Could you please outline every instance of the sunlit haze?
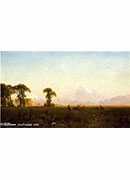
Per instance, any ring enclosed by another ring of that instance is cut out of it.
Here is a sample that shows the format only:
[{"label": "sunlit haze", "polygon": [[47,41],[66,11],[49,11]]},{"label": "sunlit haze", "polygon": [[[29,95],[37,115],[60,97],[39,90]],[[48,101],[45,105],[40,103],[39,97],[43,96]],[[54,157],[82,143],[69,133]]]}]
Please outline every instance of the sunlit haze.
[{"label": "sunlit haze", "polygon": [[47,87],[52,88],[56,92],[57,96],[54,100],[57,104],[84,104],[99,103],[107,99],[110,99],[114,97],[126,97],[130,95],[130,52],[1,52],[2,78],[1,77],[2,83],[5,83],[14,85],[22,83],[28,86],[32,90],[30,97],[40,102],[44,101],[43,89]]}]

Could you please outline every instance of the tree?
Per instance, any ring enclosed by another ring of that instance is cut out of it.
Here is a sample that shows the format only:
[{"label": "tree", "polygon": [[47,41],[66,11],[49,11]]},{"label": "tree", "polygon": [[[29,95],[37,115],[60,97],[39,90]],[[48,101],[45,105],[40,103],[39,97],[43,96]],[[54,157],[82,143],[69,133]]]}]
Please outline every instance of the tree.
[{"label": "tree", "polygon": [[23,84],[19,84],[15,86],[14,85],[15,91],[16,91],[19,102],[19,106],[21,107],[25,107],[25,104],[26,92],[29,92],[30,94],[31,91],[28,87]]},{"label": "tree", "polygon": [[52,97],[56,97],[56,93],[50,88],[45,88],[43,91],[43,93],[46,93],[46,97],[45,95],[46,99],[46,104],[45,105],[49,107],[53,104],[51,103],[52,101]]},{"label": "tree", "polygon": [[1,105],[4,106],[13,106],[13,102],[11,98],[11,95],[15,93],[15,92],[14,88],[10,85],[2,84],[0,84],[1,88],[1,95],[0,93],[1,99]]},{"label": "tree", "polygon": [[9,85],[7,85],[8,93],[7,101],[9,102],[7,102],[8,106],[14,106],[13,103],[11,96],[11,95],[15,94],[15,88],[13,86]]},{"label": "tree", "polygon": [[6,106],[7,105],[6,101],[7,103],[7,86],[4,84],[0,84],[1,88],[1,89],[0,93],[1,91],[0,95],[1,99],[1,104],[2,106]]}]

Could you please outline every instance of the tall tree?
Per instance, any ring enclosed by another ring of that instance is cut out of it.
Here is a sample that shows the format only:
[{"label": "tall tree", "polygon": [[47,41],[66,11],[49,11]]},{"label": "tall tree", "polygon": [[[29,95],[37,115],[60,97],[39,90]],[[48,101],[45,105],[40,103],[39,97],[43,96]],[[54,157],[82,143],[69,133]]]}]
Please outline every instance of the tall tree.
[{"label": "tall tree", "polygon": [[19,102],[19,106],[22,107],[26,106],[25,105],[26,92],[29,92],[30,94],[31,91],[28,87],[23,84],[19,84],[15,86],[14,85],[15,91],[16,91]]},{"label": "tall tree", "polygon": [[53,105],[51,104],[52,100],[52,97],[56,97],[56,95],[55,91],[54,91],[50,88],[46,88],[43,90],[43,94],[44,92],[46,94],[45,98],[46,96],[46,104],[45,105],[49,107],[49,106]]},{"label": "tall tree", "polygon": [[15,93],[15,92],[14,88],[10,85],[2,84],[0,84],[1,89],[0,93],[1,91],[0,95],[1,99],[1,105],[4,106],[12,106],[13,104],[13,102],[11,98],[11,95]]},{"label": "tall tree", "polygon": [[7,102],[8,100],[7,104],[8,102],[8,106],[13,106],[13,102],[11,96],[11,95],[15,94],[15,88],[13,86],[9,85],[7,85],[8,93]]},{"label": "tall tree", "polygon": [[0,94],[1,100],[1,104],[2,106],[6,106],[7,104],[7,86],[6,85],[2,83],[3,84],[0,84],[1,89]]}]

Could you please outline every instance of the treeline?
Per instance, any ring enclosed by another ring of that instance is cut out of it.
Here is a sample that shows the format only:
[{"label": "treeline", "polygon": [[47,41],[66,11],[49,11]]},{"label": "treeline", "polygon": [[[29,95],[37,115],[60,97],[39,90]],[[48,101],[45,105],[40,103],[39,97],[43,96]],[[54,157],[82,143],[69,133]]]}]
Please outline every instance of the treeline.
[{"label": "treeline", "polygon": [[[26,105],[27,97],[26,92],[31,93],[30,87],[29,89],[26,85],[22,84],[14,85],[16,86],[8,85],[3,83],[1,84],[0,85],[0,90],[1,88],[0,94],[1,106],[6,107],[10,107],[15,106],[14,103],[13,98],[12,100],[12,95],[16,95],[16,99],[15,99],[18,103],[17,107],[25,107]],[[54,104],[52,102],[52,97],[57,95],[56,94],[51,88],[45,88],[43,91],[44,94],[45,92],[46,104],[45,102],[44,106],[54,106]]]}]

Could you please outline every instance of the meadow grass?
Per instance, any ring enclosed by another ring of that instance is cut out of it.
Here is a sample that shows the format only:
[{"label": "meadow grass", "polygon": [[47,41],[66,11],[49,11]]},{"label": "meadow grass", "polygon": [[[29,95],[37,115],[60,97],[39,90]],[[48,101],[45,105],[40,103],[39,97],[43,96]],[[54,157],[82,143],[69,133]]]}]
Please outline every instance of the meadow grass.
[{"label": "meadow grass", "polygon": [[[25,125],[21,126],[26,128],[26,124],[33,124],[29,127],[40,127],[40,128],[44,127],[51,128],[49,127],[64,128],[118,128],[123,127],[121,128],[126,128],[130,127],[130,107],[106,107],[94,106],[92,107],[70,107],[72,108],[64,107],[52,107],[48,108],[46,107],[29,107],[21,108],[11,107],[1,108],[1,123],[14,123],[17,125],[13,127],[20,127],[22,127],[18,125],[24,123]],[[4,125],[0,126],[4,128]],[[10,128],[10,125],[6,126]]]}]

